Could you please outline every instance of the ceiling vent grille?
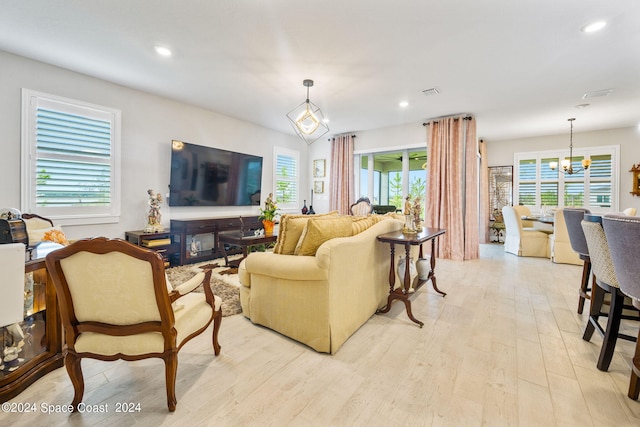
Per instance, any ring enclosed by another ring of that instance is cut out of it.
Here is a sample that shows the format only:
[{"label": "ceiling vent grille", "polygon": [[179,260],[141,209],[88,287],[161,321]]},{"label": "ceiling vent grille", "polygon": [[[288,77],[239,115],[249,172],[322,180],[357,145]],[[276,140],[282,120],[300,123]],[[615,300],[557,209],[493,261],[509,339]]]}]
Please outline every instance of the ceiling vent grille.
[{"label": "ceiling vent grille", "polygon": [[432,88],[424,90],[423,89],[422,93],[427,96],[430,96],[439,94],[439,90],[436,88]]},{"label": "ceiling vent grille", "polygon": [[614,90],[615,89],[604,89],[606,90],[601,90],[585,93],[582,98],[583,99],[588,99],[607,96],[611,94]]}]

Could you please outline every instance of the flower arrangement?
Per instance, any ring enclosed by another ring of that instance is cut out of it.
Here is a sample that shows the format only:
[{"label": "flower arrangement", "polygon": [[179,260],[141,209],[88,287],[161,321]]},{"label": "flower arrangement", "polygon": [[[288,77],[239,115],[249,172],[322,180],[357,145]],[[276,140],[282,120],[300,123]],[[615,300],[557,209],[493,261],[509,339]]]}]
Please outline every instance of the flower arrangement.
[{"label": "flower arrangement", "polygon": [[265,201],[265,209],[260,209],[260,213],[259,218],[261,220],[274,221],[274,219],[277,214],[278,208],[276,204],[273,200],[273,195],[271,192],[268,197]]},{"label": "flower arrangement", "polygon": [[45,232],[42,240],[46,241],[50,241],[56,243],[67,246],[69,243],[63,231],[55,228]]}]

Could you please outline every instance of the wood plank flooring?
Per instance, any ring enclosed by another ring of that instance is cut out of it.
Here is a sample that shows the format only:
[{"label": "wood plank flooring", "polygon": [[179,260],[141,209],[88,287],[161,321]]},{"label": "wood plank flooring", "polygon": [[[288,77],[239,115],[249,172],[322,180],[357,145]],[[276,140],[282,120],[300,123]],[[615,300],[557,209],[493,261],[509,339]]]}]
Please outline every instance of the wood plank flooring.
[{"label": "wood plank flooring", "polygon": [[[438,287],[449,294],[444,299],[426,285],[412,298],[414,316],[426,323],[422,329],[408,320],[401,303],[396,302],[388,314],[374,316],[350,338],[334,356],[320,354],[270,330],[252,324],[241,315],[224,318],[220,334],[221,356],[214,358],[208,332],[195,339],[181,350],[177,379],[177,412],[167,412],[163,362],[156,360],[131,363],[83,361],[86,382],[85,405],[108,404],[108,413],[60,414],[29,413],[21,414],[0,413],[0,424],[16,426],[170,426],[640,426],[640,404],[626,397],[634,344],[619,340],[609,372],[599,372],[595,366],[602,340],[596,332],[589,343],[581,338],[588,314],[576,314],[581,267],[555,264],[546,259],[520,258],[503,252],[502,245],[482,245],[480,260],[461,262],[437,260]],[[56,370],[39,380],[11,402],[63,405],[71,402],[74,392],[64,369]],[[140,413],[115,413],[117,402],[140,403]],[[623,322],[625,333],[637,334],[639,325]]]}]

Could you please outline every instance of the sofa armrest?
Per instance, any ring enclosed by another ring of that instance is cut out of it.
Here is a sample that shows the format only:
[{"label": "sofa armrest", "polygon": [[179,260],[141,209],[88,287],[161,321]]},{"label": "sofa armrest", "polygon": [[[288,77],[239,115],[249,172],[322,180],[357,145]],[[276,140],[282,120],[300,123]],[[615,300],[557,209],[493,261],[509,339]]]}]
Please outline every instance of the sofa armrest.
[{"label": "sofa armrest", "polygon": [[318,266],[315,256],[303,256],[276,254],[268,252],[256,252],[250,254],[243,262],[247,273],[292,280],[308,281],[317,280],[326,280],[328,277],[328,271]]}]

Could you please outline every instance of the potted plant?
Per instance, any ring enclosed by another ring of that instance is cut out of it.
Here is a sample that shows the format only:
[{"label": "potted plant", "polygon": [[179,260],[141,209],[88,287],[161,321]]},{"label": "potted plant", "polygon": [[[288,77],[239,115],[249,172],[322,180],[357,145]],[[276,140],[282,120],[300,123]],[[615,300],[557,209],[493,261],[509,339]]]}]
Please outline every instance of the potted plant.
[{"label": "potted plant", "polygon": [[262,222],[265,231],[265,235],[272,235],[275,222],[275,217],[277,213],[278,209],[276,204],[273,200],[273,195],[271,192],[268,197],[265,201],[265,208],[260,210],[259,218]]}]

